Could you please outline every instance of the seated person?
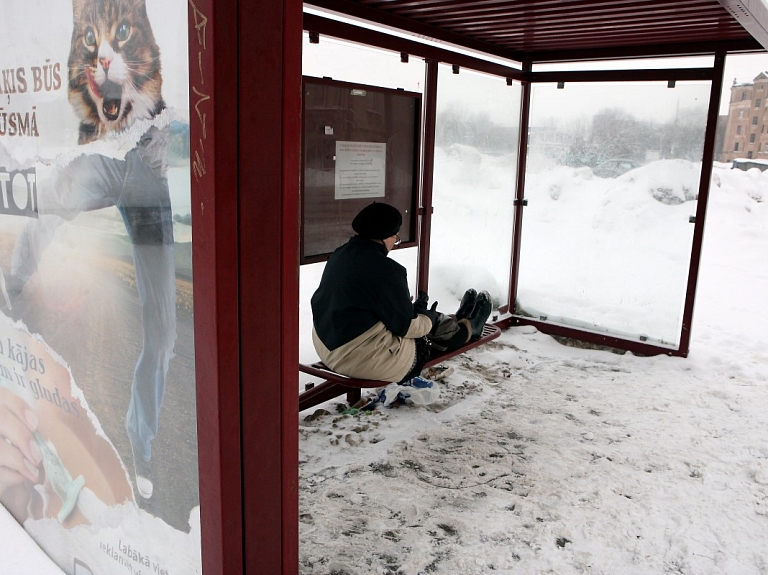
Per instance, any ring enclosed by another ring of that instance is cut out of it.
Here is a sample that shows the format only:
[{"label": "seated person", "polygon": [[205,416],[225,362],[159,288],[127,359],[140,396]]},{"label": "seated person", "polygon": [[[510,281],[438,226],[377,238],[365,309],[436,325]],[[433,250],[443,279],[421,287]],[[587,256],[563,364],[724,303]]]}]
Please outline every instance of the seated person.
[{"label": "seated person", "polygon": [[455,315],[445,315],[436,310],[437,303],[427,308],[428,295],[422,292],[415,303],[409,293],[406,268],[386,256],[400,241],[398,233],[402,224],[402,216],[396,208],[386,203],[374,202],[361,210],[353,220],[352,227],[357,234],[333,253],[326,264],[319,286],[311,300],[313,316],[313,344],[320,358],[330,369],[350,377],[395,382],[404,382],[418,375],[434,350],[439,352],[454,351],[481,333],[492,308],[490,294],[467,290]]}]

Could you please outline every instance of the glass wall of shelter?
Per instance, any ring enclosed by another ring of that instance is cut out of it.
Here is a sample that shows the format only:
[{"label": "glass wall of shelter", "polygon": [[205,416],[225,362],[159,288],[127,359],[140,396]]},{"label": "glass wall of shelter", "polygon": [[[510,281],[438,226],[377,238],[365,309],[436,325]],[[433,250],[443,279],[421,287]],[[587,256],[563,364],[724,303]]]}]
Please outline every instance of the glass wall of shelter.
[{"label": "glass wall of shelter", "polygon": [[671,88],[667,82],[598,82],[533,85],[525,188],[526,204],[523,223],[516,314],[662,345],[678,346],[694,229],[691,219],[696,213],[710,82],[678,82]]},{"label": "glass wall of shelter", "polygon": [[[318,78],[331,78],[339,81],[424,93],[425,64],[423,59],[412,57],[406,62],[402,62],[399,53],[379,49],[323,36],[319,43],[310,43],[309,36],[305,31],[303,41],[303,75]],[[300,336],[299,354],[301,363],[310,363],[318,359],[311,341],[312,320],[310,300],[319,283],[325,263],[301,265],[300,282]],[[410,292],[416,294],[418,251],[416,247],[408,247],[394,250],[390,256],[407,268]],[[350,238],[354,233],[349,220],[338,223],[344,227]],[[300,373],[300,378],[307,377]],[[305,218],[312,214],[305,214]]]},{"label": "glass wall of shelter", "polygon": [[[684,306],[688,285],[710,93],[711,80],[647,81],[532,82],[529,117],[522,118],[525,91],[523,82],[448,64],[439,64],[431,198],[432,222],[428,255],[413,247],[393,251],[391,255],[406,266],[414,295],[419,258],[429,257],[428,293],[444,312],[451,313],[468,287],[491,292],[495,317],[514,316],[673,349],[680,345]],[[404,64],[399,54],[323,37],[318,45],[305,42],[303,74],[424,93],[426,64],[413,56]],[[311,333],[309,299],[318,284],[323,264],[302,265],[301,334]],[[314,350],[302,340],[301,361],[313,360]],[[685,61],[669,59],[661,67],[691,68]],[[521,228],[514,233],[515,209],[522,209]],[[521,126],[527,128],[527,147],[520,150]],[[632,68],[615,60],[610,67],[619,70]],[[519,258],[516,278],[512,271],[515,250]],[[525,183],[521,194],[516,191],[518,182]]]},{"label": "glass wall of shelter", "polygon": [[429,277],[430,296],[451,308],[459,302],[466,289],[486,290],[491,294],[495,310],[508,304],[515,190],[520,128],[521,84],[516,81],[508,85],[506,79],[462,68],[457,75],[450,65],[440,64],[438,71],[438,80],[432,204],[434,208],[432,224]]}]

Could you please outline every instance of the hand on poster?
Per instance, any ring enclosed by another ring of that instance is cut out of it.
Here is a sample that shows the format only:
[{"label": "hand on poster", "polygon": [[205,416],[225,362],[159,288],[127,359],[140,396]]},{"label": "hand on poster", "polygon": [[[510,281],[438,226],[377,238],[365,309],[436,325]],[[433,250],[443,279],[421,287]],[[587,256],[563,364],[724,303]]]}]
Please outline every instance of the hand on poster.
[{"label": "hand on poster", "polygon": [[4,388],[0,388],[0,436],[5,441],[0,441],[0,495],[10,487],[21,484],[26,480],[37,483],[40,477],[40,466],[42,459],[42,455],[32,435],[37,429],[37,419],[26,401]]}]

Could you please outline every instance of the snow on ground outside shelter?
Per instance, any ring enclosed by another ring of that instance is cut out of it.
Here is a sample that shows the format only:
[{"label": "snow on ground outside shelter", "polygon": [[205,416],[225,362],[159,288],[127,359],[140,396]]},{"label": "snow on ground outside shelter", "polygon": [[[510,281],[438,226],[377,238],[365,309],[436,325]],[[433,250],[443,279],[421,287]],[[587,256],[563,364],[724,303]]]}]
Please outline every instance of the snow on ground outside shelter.
[{"label": "snow on ground outside shelter", "polygon": [[[763,407],[768,399],[768,303],[768,215],[765,202],[768,173],[735,171],[719,165],[714,172],[690,356],[686,359],[663,357],[645,358],[563,346],[530,328],[509,329],[495,342],[451,361],[456,372],[441,384],[441,399],[428,409],[404,406],[363,415],[339,416],[335,400],[323,406],[333,413],[306,422],[310,409],[300,417],[300,572],[313,574],[648,573],[733,574],[768,573],[768,555],[762,543],[768,536],[768,423]],[[0,520],[3,554],[1,573],[61,574],[4,510]],[[302,361],[312,360],[307,300],[320,267],[302,268]],[[576,179],[564,172],[563,187]]]},{"label": "snow on ground outside shelter", "polygon": [[[768,553],[763,543],[768,537],[768,378],[768,214],[764,200],[768,184],[768,172],[731,170],[720,164],[714,172],[689,358],[644,357],[564,346],[529,327],[505,331],[499,340],[450,361],[456,372],[440,383],[441,399],[429,408],[406,406],[347,416],[338,413],[342,397],[323,406],[330,414],[313,417],[315,408],[300,414],[300,573],[312,574],[651,573],[724,574],[768,573]],[[317,272],[309,268],[302,275],[302,297],[308,297]],[[559,177],[564,194],[580,175],[566,170]],[[653,201],[647,179],[635,177],[635,183]],[[311,343],[302,342],[302,361],[312,360]],[[305,304],[302,310],[302,334],[311,326]]]}]

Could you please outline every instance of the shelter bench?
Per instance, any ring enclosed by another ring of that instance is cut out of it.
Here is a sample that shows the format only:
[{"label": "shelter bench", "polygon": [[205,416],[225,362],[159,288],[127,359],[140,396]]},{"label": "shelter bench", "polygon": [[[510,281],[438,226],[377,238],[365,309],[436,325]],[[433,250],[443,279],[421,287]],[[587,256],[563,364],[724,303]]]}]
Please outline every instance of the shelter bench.
[{"label": "shelter bench", "polygon": [[[299,395],[299,412],[346,393],[348,404],[353,405],[361,399],[362,389],[384,387],[392,383],[383,381],[353,378],[336,373],[321,362],[316,362],[312,364],[299,364],[299,371],[326,380],[306,390]],[[501,331],[498,326],[486,324],[480,337],[467,342],[464,346],[452,351],[433,356],[423,367],[426,368],[434,366],[457,355],[484,344],[499,337]]]}]

